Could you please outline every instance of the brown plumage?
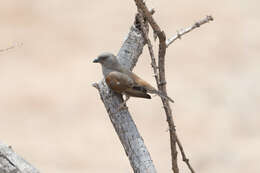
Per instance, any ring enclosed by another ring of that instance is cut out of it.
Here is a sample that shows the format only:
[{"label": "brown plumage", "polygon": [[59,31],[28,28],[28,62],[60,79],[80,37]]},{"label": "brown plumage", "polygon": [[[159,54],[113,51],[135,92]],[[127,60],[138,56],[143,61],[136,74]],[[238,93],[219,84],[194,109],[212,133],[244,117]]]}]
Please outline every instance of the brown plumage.
[{"label": "brown plumage", "polygon": [[150,99],[151,97],[145,90],[145,88],[140,87],[143,86],[144,86],[141,80],[139,83],[140,79],[137,83],[134,79],[123,73],[115,71],[111,72],[110,72],[105,79],[108,86],[114,91],[121,94],[125,94],[129,96],[137,97],[146,98]]},{"label": "brown plumage", "polygon": [[147,93],[156,94],[172,102],[174,101],[169,97],[162,93],[157,90],[147,82],[142,79],[138,76],[132,72],[122,67],[120,63],[117,60],[116,56],[110,53],[105,53],[98,56],[99,57],[92,62],[96,63],[100,63],[102,65],[102,69],[105,79],[106,82],[110,89],[111,89],[117,93],[121,94],[125,94],[128,98],[124,101],[128,100],[129,96],[142,98],[151,99],[151,96]]}]

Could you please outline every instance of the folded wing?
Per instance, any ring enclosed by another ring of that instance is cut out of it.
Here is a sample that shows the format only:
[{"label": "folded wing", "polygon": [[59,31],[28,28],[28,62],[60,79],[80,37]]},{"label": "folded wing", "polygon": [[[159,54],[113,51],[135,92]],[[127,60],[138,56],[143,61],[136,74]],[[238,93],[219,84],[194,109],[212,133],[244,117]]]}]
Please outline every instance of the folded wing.
[{"label": "folded wing", "polygon": [[151,99],[151,96],[147,94],[147,90],[143,87],[139,85],[135,82],[133,78],[132,78],[126,74],[116,71],[112,71],[114,72],[109,73],[105,79],[108,86],[114,91],[121,94],[126,94],[130,96],[136,97],[147,98]]}]

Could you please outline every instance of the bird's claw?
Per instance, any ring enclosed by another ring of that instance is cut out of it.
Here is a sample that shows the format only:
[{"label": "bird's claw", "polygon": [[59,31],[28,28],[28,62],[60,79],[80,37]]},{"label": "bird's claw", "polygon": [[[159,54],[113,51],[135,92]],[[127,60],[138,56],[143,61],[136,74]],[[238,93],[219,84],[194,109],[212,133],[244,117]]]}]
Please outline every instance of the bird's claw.
[{"label": "bird's claw", "polygon": [[118,108],[118,111],[125,109],[128,109],[127,105],[125,104],[127,103],[121,103]]}]

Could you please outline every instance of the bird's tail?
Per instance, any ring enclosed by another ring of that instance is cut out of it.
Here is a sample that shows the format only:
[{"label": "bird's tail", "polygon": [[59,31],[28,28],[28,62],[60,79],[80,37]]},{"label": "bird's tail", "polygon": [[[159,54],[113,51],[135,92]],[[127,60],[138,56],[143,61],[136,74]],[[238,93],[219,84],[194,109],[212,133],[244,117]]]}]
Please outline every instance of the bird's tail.
[{"label": "bird's tail", "polygon": [[171,99],[171,98],[160,91],[156,90],[148,90],[148,93],[155,94],[156,94],[161,97],[165,99],[170,101],[170,102],[174,103],[173,99]]}]

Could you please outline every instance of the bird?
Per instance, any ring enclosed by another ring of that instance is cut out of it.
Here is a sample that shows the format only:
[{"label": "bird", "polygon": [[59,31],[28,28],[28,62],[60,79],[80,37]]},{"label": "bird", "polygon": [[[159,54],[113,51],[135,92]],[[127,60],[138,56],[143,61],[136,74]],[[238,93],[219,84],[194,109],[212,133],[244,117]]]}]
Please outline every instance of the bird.
[{"label": "bird", "polygon": [[102,71],[107,85],[110,89],[119,94],[125,95],[127,99],[125,99],[120,107],[124,106],[131,96],[132,97],[136,97],[148,99],[151,99],[151,96],[148,94],[155,94],[162,97],[163,98],[169,100],[170,102],[174,102],[172,99],[163,93],[157,90],[150,84],[131,71],[123,67],[119,62],[117,58],[114,54],[107,52],[100,54],[98,57],[93,60],[93,63],[100,63],[102,67]]}]

